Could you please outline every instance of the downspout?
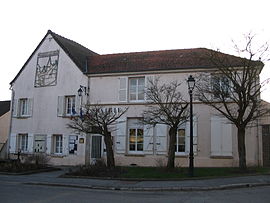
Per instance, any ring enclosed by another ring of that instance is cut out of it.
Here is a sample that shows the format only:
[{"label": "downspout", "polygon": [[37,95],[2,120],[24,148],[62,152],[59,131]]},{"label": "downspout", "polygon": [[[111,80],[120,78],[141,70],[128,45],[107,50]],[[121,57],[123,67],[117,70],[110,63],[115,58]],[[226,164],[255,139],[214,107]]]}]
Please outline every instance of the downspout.
[{"label": "downspout", "polygon": [[[85,136],[85,164],[88,165],[90,164],[90,143],[91,145],[90,140],[91,142],[90,138],[90,134],[86,133],[88,134],[85,134],[86,138]],[[87,79],[87,86],[86,93],[87,91],[86,98],[86,103],[87,105],[91,102],[89,102],[90,95],[89,97],[90,93],[90,79],[88,75],[88,62],[87,57],[86,55],[85,62],[85,70],[84,74],[86,75]]]},{"label": "downspout", "polygon": [[11,137],[12,125],[13,114],[14,108],[13,109],[14,99],[15,93],[12,87],[12,84],[9,89],[11,90],[11,96],[10,111],[10,120],[9,131],[8,135],[9,135],[7,142],[6,153],[8,159],[10,159],[10,141]]},{"label": "downspout", "polygon": [[259,119],[256,119],[257,123],[257,127],[256,125],[257,131],[257,164],[259,168],[260,164],[260,157],[261,159],[260,152],[260,144],[259,139],[260,141],[259,132]]}]

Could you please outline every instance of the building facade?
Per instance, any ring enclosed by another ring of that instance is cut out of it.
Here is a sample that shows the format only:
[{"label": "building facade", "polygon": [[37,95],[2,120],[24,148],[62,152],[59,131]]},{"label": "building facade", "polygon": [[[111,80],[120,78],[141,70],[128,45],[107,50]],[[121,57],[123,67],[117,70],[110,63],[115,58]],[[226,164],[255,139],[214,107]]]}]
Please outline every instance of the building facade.
[{"label": "building facade", "polygon": [[[147,84],[148,79],[158,77],[163,84],[176,80],[182,82],[181,93],[188,99],[188,88],[186,82],[188,76],[192,74],[195,78],[201,73],[210,73],[215,68],[203,57],[208,50],[204,48],[116,54],[100,55],[71,40],[65,38],[49,30],[48,32],[11,83],[12,95],[12,121],[9,145],[9,151],[12,156],[19,152],[25,155],[36,153],[43,153],[50,157],[51,164],[60,165],[73,165],[91,163],[98,159],[105,157],[106,153],[103,137],[98,134],[77,134],[67,127],[71,117],[79,114],[81,107],[85,104],[96,104],[116,110],[128,107],[128,111],[121,117],[115,131],[112,131],[113,145],[117,165],[131,165],[150,166],[161,165],[166,160],[168,148],[168,126],[159,124],[153,127],[142,125],[138,121],[142,119],[142,113],[148,104],[144,91]],[[224,166],[238,166],[238,160],[236,128],[224,118],[217,115],[215,111],[208,106],[204,105],[195,99],[194,104],[194,143],[195,165],[200,167],[211,166],[219,167]],[[246,137],[247,159],[247,165],[262,165],[262,148],[261,135],[258,124],[248,129]],[[189,144],[189,121],[179,127],[175,147],[176,165],[181,166],[188,166]],[[78,96],[78,89],[82,90],[82,95]],[[232,60],[237,57],[231,56]]]},{"label": "building facade", "polygon": [[10,101],[0,101],[0,159],[8,158],[7,157],[7,143],[10,127]]}]

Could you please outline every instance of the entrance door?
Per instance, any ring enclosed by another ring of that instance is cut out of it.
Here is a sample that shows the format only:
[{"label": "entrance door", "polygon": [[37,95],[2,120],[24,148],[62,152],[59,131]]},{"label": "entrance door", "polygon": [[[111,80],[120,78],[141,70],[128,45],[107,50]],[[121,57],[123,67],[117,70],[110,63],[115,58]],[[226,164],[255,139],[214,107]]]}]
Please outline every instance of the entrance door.
[{"label": "entrance door", "polygon": [[270,125],[263,125],[262,128],[262,134],[263,150],[263,166],[270,166]]},{"label": "entrance door", "polygon": [[92,135],[91,150],[91,157],[93,160],[100,159],[102,156],[102,136],[98,135]]},{"label": "entrance door", "polygon": [[46,135],[35,135],[34,140],[34,152],[37,153],[42,153],[46,152]]}]

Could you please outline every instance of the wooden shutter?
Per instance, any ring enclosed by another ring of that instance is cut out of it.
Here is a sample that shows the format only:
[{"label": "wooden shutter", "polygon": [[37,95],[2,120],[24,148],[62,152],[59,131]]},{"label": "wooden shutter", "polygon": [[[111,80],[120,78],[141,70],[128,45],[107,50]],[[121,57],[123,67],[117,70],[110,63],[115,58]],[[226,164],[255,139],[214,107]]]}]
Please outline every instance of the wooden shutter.
[{"label": "wooden shutter", "polygon": [[31,117],[32,116],[33,106],[33,99],[32,98],[28,98],[27,101],[27,116]]},{"label": "wooden shutter", "polygon": [[80,101],[80,97],[79,96],[75,96],[75,107],[76,115],[80,115],[80,109],[81,107],[80,104],[81,106]]},{"label": "wooden shutter", "polygon": [[18,115],[18,102],[19,100],[18,99],[14,99],[12,105],[12,109],[13,107],[12,111],[12,115],[13,117],[17,117]]},{"label": "wooden shutter", "polygon": [[122,102],[126,102],[127,100],[127,89],[128,85],[127,84],[128,78],[126,77],[122,77],[120,78],[119,79],[119,101]]},{"label": "wooden shutter", "polygon": [[159,154],[166,154],[167,152],[167,140],[168,130],[168,126],[163,124],[158,124],[155,126],[156,134],[156,153]]},{"label": "wooden shutter", "polygon": [[211,155],[214,156],[232,156],[232,126],[227,119],[216,116],[213,116],[211,119]]},{"label": "wooden shutter", "polygon": [[150,75],[148,76],[146,76],[145,79],[145,100],[147,101],[151,101],[151,100],[147,95],[147,91],[150,85],[149,82],[149,80],[153,80],[154,78],[154,76]]},{"label": "wooden shutter", "polygon": [[211,155],[214,156],[220,156],[221,154],[221,139],[222,135],[221,128],[221,123],[219,118],[215,116],[213,117],[211,117]]},{"label": "wooden shutter", "polygon": [[33,134],[28,134],[28,144],[27,151],[31,153],[33,152],[33,146],[34,138]]},{"label": "wooden shutter", "polygon": [[53,145],[52,147],[53,144],[52,135],[47,135],[47,137],[46,142],[47,140],[46,147],[46,153],[49,154],[53,153],[53,147],[52,149]]},{"label": "wooden shutter", "polygon": [[69,136],[67,135],[62,135],[62,151],[63,155],[68,155],[69,153]]},{"label": "wooden shutter", "polygon": [[117,123],[116,138],[116,152],[119,153],[125,153],[126,151],[126,136],[127,138],[126,129],[126,123],[127,125],[126,119],[119,119],[119,122]]},{"label": "wooden shutter", "polygon": [[64,96],[58,96],[58,100],[57,111],[57,116],[64,116],[64,108],[65,104],[64,106],[65,98]]},{"label": "wooden shutter", "polygon": [[222,121],[222,131],[221,144],[221,148],[222,156],[232,156],[232,125],[227,119],[223,118]]},{"label": "wooden shutter", "polygon": [[9,152],[12,153],[16,153],[16,151],[17,145],[16,147],[17,143],[17,135],[13,133],[10,134],[9,148]]},{"label": "wooden shutter", "polygon": [[154,145],[153,140],[153,126],[149,125],[144,125],[144,153],[147,154],[153,154],[153,148],[154,146],[153,143]]}]

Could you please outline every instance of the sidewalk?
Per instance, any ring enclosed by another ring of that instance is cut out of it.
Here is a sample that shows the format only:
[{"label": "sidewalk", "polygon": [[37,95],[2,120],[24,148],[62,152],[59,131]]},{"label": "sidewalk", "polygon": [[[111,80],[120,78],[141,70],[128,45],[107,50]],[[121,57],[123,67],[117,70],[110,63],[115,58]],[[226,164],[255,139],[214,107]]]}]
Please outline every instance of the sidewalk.
[{"label": "sidewalk", "polygon": [[0,175],[0,181],[5,182],[15,182],[23,184],[39,185],[56,186],[66,187],[85,188],[89,189],[110,190],[137,191],[194,191],[217,190],[239,188],[249,187],[266,186],[270,186],[270,175],[258,175],[238,177],[222,178],[207,179],[195,180],[183,180],[175,181],[171,180],[165,181],[151,181],[109,180],[102,179],[80,178],[60,178],[59,176],[66,172],[62,169],[61,171],[45,172],[36,174],[26,175]]}]

